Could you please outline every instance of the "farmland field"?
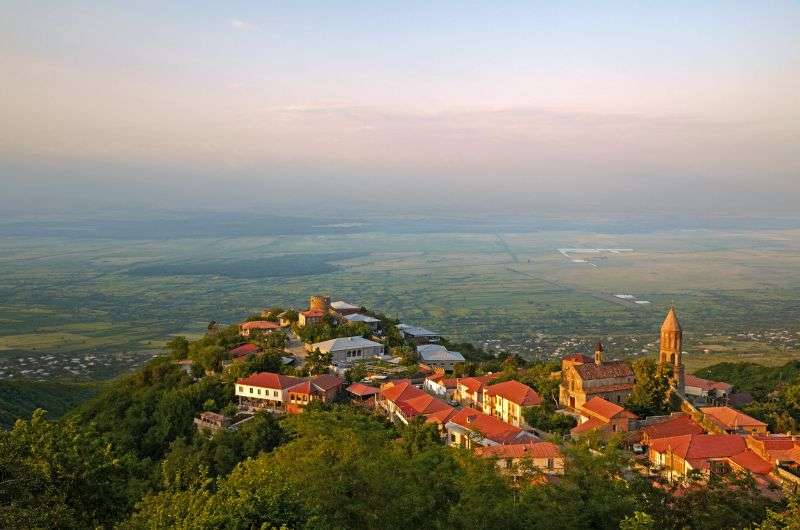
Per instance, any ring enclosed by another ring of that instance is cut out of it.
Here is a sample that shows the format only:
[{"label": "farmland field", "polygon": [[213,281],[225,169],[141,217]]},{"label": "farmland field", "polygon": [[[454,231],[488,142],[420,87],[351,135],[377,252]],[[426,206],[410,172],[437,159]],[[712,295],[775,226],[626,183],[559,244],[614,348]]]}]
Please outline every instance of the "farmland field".
[{"label": "farmland field", "polygon": [[[735,355],[751,347],[768,356],[800,356],[800,228],[606,231],[539,229],[442,226],[442,231],[388,228],[384,225],[354,231],[307,229],[294,234],[214,233],[202,238],[196,234],[96,234],[29,230],[24,235],[8,232],[0,237],[0,378],[67,376],[107,377],[141,364],[172,334],[199,335],[211,319],[228,324],[264,307],[276,305],[302,307],[310,294],[326,293],[438,331],[450,337],[532,357],[555,356],[570,350],[587,350],[598,337],[606,338],[611,355],[624,356],[651,351],[666,308],[674,302],[685,329],[688,357],[734,354],[731,341],[741,334]],[[564,255],[559,249],[595,249],[599,251]],[[717,341],[718,349],[708,347],[710,335],[734,338]],[[632,249],[623,253],[602,249]]]}]

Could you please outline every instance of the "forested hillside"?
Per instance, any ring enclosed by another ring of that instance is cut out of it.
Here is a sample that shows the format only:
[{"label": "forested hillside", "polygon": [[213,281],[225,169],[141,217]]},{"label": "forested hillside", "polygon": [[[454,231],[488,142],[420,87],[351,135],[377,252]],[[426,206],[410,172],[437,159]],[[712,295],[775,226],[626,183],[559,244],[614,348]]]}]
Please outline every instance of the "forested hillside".
[{"label": "forested hillside", "polygon": [[100,383],[94,382],[33,381],[21,380],[0,380],[0,426],[7,428],[11,427],[17,418],[29,418],[32,412],[38,408],[46,409],[50,418],[57,418],[80,403],[90,398],[99,391]]},{"label": "forested hillside", "polygon": [[[733,476],[713,482],[705,489],[675,492],[668,486],[657,487],[640,474],[629,472],[630,458],[613,443],[599,452],[590,452],[591,442],[565,443],[566,472],[557,482],[548,481],[534,471],[516,481],[498,473],[491,462],[442,444],[434,427],[419,423],[399,427],[347,403],[309,406],[307,413],[282,419],[260,414],[236,431],[223,431],[209,438],[194,431],[191,419],[203,409],[223,410],[232,400],[231,375],[212,375],[195,380],[161,357],[140,371],[112,382],[99,394],[57,422],[48,420],[41,410],[9,431],[0,431],[0,528],[350,528],[606,528],[663,528],[747,528],[768,516],[776,522],[763,528],[785,528],[797,508],[775,503],[761,496],[750,478]],[[256,364],[245,364],[240,371],[258,370]]]}]

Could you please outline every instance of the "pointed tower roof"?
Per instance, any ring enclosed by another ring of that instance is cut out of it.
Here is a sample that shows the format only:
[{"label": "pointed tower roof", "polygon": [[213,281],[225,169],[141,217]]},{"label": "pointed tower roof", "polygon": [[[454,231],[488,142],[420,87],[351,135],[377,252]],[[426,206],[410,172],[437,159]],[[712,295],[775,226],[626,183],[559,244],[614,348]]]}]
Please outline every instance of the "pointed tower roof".
[{"label": "pointed tower roof", "polygon": [[669,309],[660,331],[683,331],[677,318],[674,306]]}]

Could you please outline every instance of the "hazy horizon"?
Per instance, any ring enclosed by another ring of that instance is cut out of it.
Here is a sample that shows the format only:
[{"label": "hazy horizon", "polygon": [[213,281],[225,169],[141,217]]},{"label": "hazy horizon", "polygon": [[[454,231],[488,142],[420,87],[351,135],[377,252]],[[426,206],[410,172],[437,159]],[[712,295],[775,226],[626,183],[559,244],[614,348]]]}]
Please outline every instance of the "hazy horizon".
[{"label": "hazy horizon", "polygon": [[134,8],[102,4],[8,2],[0,26],[0,65],[5,87],[0,103],[0,211],[93,211],[111,208],[138,209],[348,213],[352,212],[514,214],[537,212],[794,213],[800,195],[800,4],[786,1],[766,4],[745,2],[671,2],[664,5],[520,2],[506,4],[416,3],[231,3],[200,7],[191,3],[138,3]]}]

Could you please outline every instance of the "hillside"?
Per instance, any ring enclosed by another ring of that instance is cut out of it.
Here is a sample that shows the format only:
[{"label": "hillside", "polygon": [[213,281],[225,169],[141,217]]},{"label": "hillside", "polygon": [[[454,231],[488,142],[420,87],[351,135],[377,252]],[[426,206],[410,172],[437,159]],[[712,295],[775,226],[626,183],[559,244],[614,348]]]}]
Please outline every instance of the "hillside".
[{"label": "hillside", "polygon": [[3,380],[0,383],[0,426],[7,428],[11,427],[17,418],[29,418],[35,409],[40,408],[47,410],[50,419],[57,419],[69,410],[97,394],[100,388],[99,382],[45,381]]},{"label": "hillside", "polygon": [[[496,528],[588,528],[605,529],[630,528],[675,528],[748,528],[768,515],[768,509],[784,509],[759,494],[754,482],[746,477],[724,477],[700,489],[676,492],[666,484],[658,487],[639,473],[626,473],[633,462],[615,443],[592,450],[592,441],[557,440],[566,458],[564,474],[552,482],[532,470],[528,480],[516,480],[471,452],[442,444],[435,426],[418,421],[396,425],[347,402],[309,405],[305,413],[283,418],[260,413],[238,429],[206,436],[195,431],[191,419],[202,410],[222,410],[234,402],[232,374],[214,374],[194,380],[162,356],[135,373],[114,380],[60,421],[50,421],[39,411],[9,431],[0,431],[0,528],[274,528],[355,529],[420,527],[465,529]],[[259,368],[255,361],[242,364],[238,376]]]}]

